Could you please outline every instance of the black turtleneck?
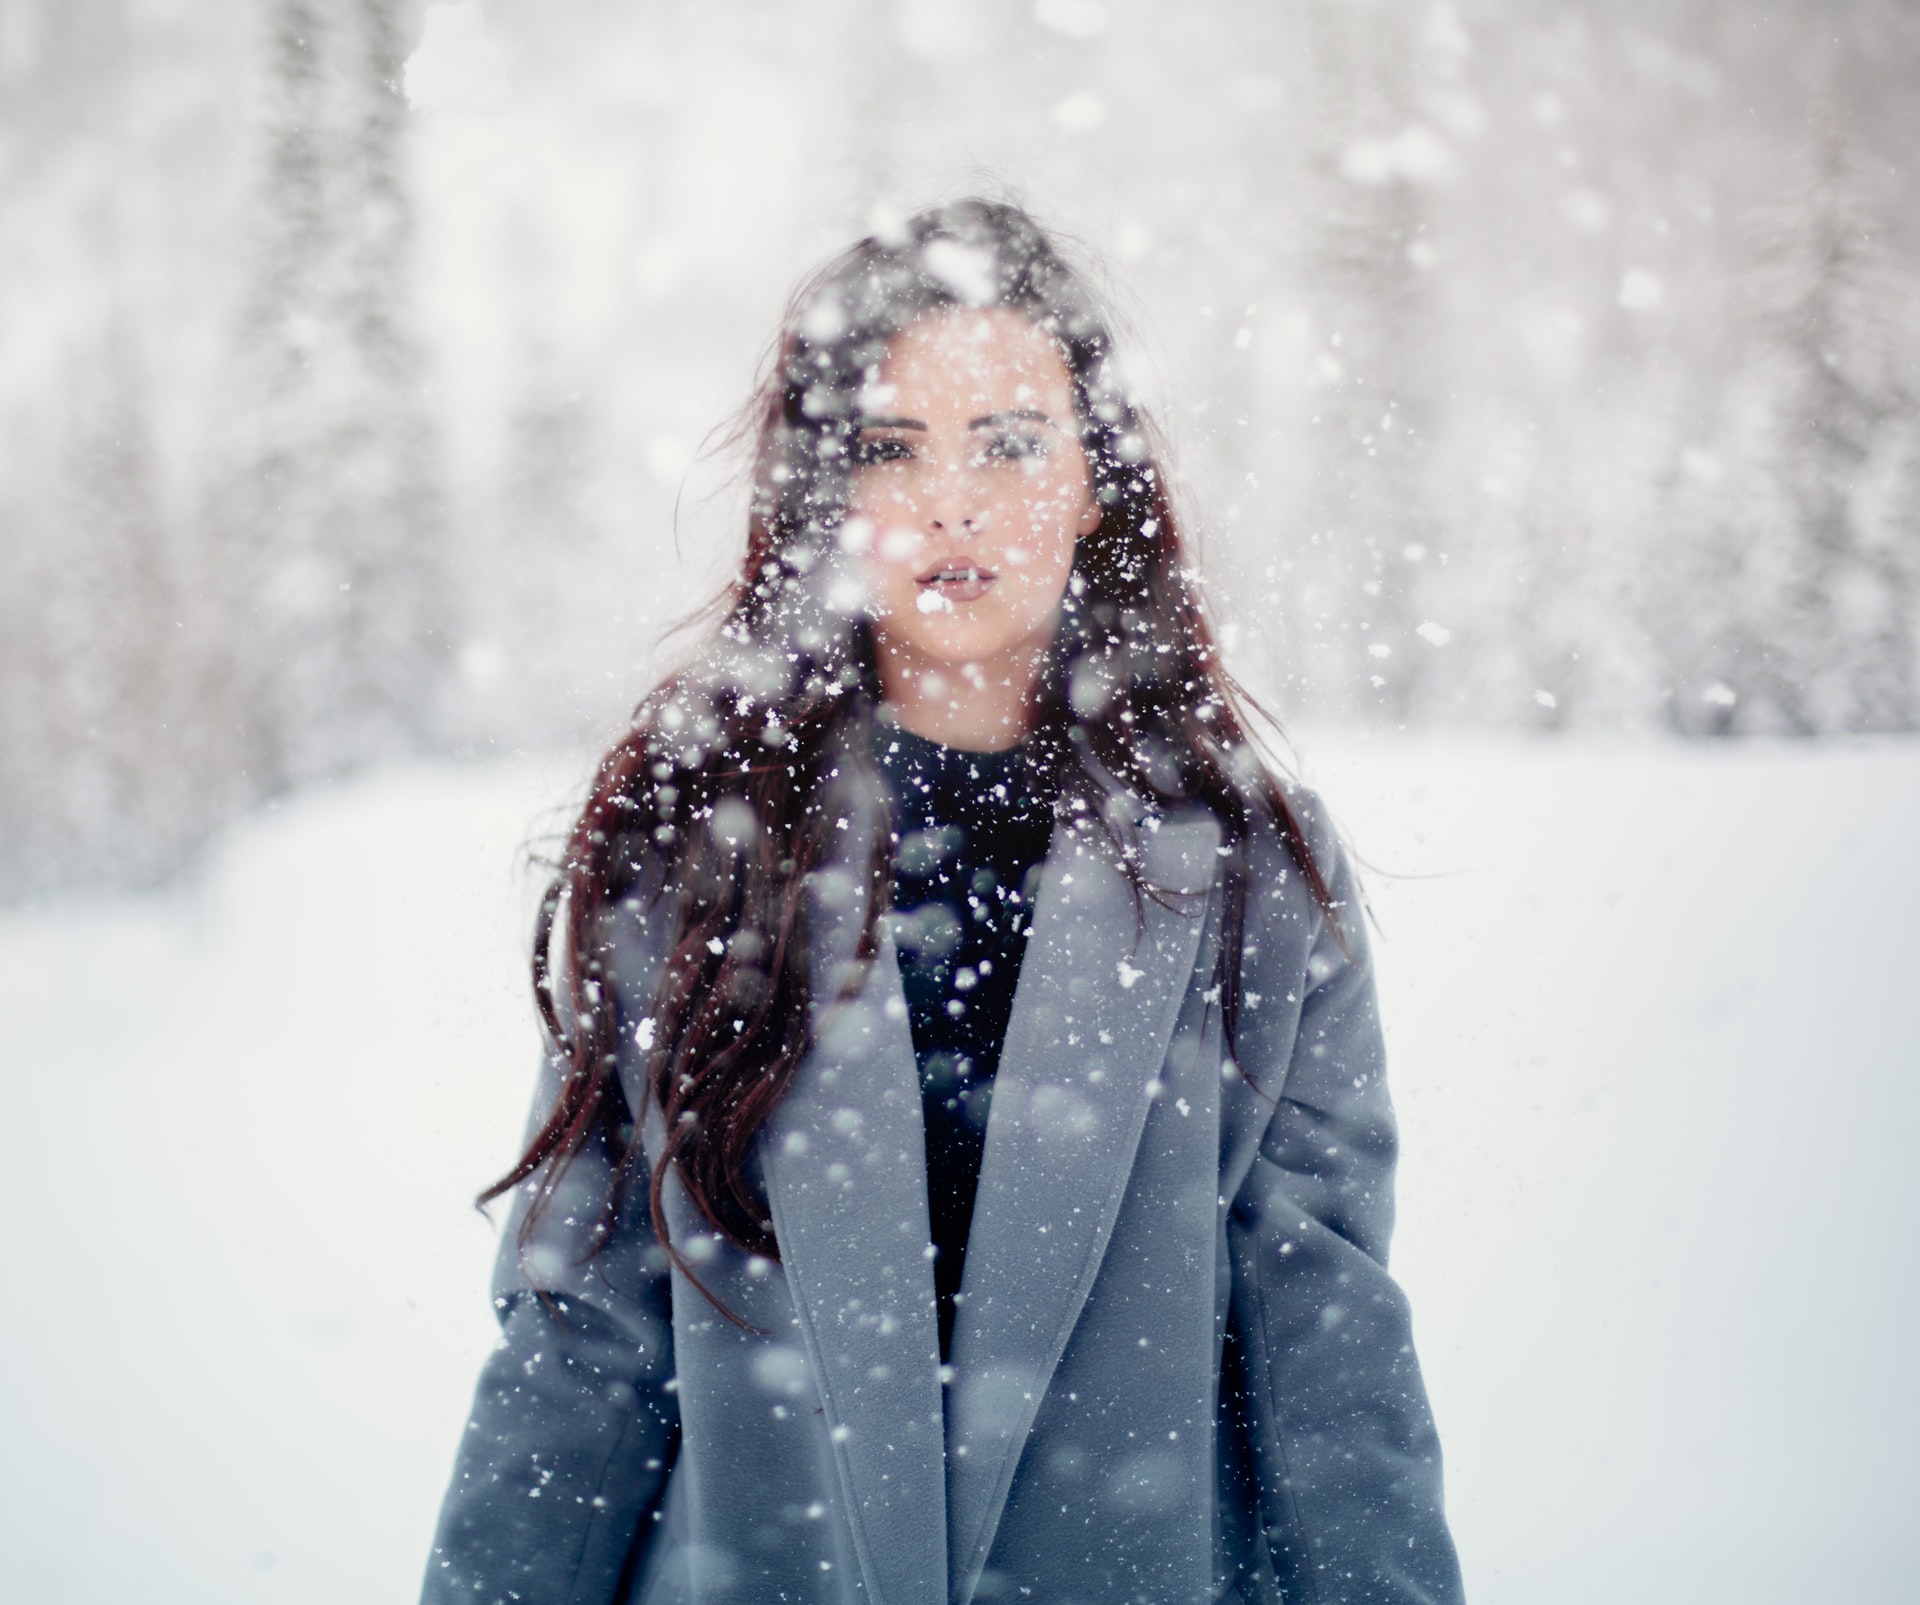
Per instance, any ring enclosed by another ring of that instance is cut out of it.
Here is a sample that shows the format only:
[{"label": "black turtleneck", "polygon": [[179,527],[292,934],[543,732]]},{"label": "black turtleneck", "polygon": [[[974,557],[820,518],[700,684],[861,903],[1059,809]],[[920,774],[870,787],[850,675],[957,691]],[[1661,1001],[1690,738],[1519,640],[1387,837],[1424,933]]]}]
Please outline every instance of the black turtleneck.
[{"label": "black turtleneck", "polygon": [[954,1316],[982,1157],[993,1085],[1029,930],[1040,865],[1048,849],[1057,787],[1053,765],[1032,740],[1002,752],[976,752],[944,746],[884,722],[876,726],[875,752],[890,793],[894,845],[892,923],[922,1087],[941,1358],[949,1359]]}]

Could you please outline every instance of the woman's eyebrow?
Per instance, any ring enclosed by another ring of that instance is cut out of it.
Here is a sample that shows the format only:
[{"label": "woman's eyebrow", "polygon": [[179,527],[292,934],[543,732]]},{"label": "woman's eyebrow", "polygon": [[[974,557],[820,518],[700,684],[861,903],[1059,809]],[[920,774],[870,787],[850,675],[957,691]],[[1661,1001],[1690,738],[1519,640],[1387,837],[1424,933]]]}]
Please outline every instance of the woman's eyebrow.
[{"label": "woman's eyebrow", "polygon": [[909,429],[925,431],[929,427],[923,421],[900,417],[870,416],[861,420],[860,427],[864,429],[871,428],[888,428]]},{"label": "woman's eyebrow", "polygon": [[1031,409],[1011,409],[980,416],[969,421],[969,428],[973,429],[1013,420],[1029,421],[1055,427],[1052,419],[1042,411]]}]

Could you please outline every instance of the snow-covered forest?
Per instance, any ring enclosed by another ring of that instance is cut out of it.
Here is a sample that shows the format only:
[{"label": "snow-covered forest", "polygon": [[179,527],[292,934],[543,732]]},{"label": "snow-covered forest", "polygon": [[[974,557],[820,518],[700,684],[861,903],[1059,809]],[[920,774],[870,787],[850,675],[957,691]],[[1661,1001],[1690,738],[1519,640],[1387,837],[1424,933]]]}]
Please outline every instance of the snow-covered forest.
[{"label": "snow-covered forest", "polygon": [[1386,725],[1812,735],[1913,729],[1920,718],[1920,298],[1914,297],[1920,12],[1903,0],[1558,5],[1539,0],[969,0],[835,0],[644,6],[606,1],[10,0],[0,16],[0,892],[142,881],[173,870],[220,822],[292,786],[396,755],[562,747],[606,733],[642,688],[663,626],[709,590],[737,536],[726,463],[701,449],[744,397],[789,285],[812,261],[901,208],[979,188],[1022,196],[1103,264],[1134,326],[1137,376],[1172,438],[1237,666],[1291,718]]}]

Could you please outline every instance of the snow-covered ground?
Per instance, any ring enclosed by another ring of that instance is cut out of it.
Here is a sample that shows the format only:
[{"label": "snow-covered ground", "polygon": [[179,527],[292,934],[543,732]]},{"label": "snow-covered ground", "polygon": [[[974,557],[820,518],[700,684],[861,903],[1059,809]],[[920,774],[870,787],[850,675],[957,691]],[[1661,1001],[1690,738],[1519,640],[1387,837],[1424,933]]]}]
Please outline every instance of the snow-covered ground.
[{"label": "snow-covered ground", "polygon": [[[1914,1227],[1920,1220],[1920,838],[1920,745],[1685,749],[1322,738],[1304,743],[1310,767],[1369,863],[1405,1148],[1398,1252],[1448,1453],[1452,1510],[1474,1600],[1491,1605],[1911,1600],[1920,1590],[1911,1519],[1920,1491]],[[298,799],[234,832],[193,887],[158,896],[0,917],[0,1218],[8,1222],[11,1300],[0,1333],[0,1545],[8,1599],[186,1605],[409,1600],[477,1363],[491,1338],[484,1283],[492,1233],[466,1200],[512,1156],[535,1047],[520,952],[532,895],[514,853],[578,781],[573,765],[404,768]]]}]

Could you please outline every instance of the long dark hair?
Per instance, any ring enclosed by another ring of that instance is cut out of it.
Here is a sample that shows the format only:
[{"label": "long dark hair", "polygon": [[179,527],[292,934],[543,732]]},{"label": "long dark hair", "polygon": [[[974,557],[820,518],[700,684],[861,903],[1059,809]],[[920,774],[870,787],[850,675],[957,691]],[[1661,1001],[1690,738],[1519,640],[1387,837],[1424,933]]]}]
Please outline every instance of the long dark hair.
[{"label": "long dark hair", "polygon": [[[528,1229],[575,1153],[601,1132],[621,1160],[608,1219],[643,1173],[657,1230],[674,1262],[693,1277],[668,1233],[662,1191],[672,1172],[701,1217],[742,1250],[777,1260],[780,1251],[749,1163],[757,1134],[790,1087],[810,1043],[810,977],[805,922],[809,877],[831,859],[845,861],[849,820],[870,821],[870,836],[852,847],[865,881],[859,961],[871,961],[891,879],[885,810],[866,806],[874,780],[863,731],[879,698],[872,631],[847,593],[837,538],[862,400],[895,333],[939,308],[991,305],[1019,312],[1055,338],[1065,359],[1102,521],[1078,544],[1057,631],[1036,689],[1035,732],[1056,746],[1064,779],[1058,813],[1068,828],[1110,830],[1099,770],[1159,810],[1198,800],[1221,820],[1226,851],[1219,996],[1228,1043],[1237,1031],[1250,836],[1258,821],[1277,829],[1319,905],[1333,916],[1331,893],[1283,791],[1248,736],[1248,699],[1223,667],[1196,593],[1152,428],[1117,373],[1113,335],[1082,278],[1029,215],[1008,204],[969,200],[919,213],[895,231],[863,239],[816,273],[790,301],[777,347],[744,421],[754,453],[746,557],[696,658],[649,694],[604,760],[539,911],[532,963],[536,1005],[565,1076],[559,1099],[515,1166],[481,1197],[484,1202],[537,1175]],[[643,895],[665,907],[674,932],[654,997],[621,1000],[648,1011],[641,1090],[665,1135],[649,1167],[641,1136],[648,1108],[630,1109],[616,1074],[622,1027],[611,982],[608,932],[620,904]],[[1122,854],[1138,893],[1143,888],[1134,854]]]}]

